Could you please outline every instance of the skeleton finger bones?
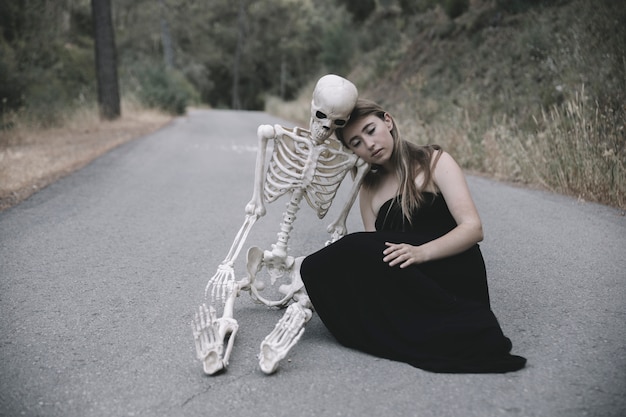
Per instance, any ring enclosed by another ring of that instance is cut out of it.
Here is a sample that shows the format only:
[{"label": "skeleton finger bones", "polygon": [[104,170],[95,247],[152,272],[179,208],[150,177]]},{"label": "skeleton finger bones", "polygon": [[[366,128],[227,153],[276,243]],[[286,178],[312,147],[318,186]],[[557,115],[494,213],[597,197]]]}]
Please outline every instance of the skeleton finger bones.
[{"label": "skeleton finger bones", "polygon": [[205,289],[205,297],[207,296],[210,290],[211,299],[215,301],[223,301],[226,299],[228,292],[232,289],[235,279],[234,270],[232,264],[223,264],[218,266],[218,269],[216,273],[209,281]]}]

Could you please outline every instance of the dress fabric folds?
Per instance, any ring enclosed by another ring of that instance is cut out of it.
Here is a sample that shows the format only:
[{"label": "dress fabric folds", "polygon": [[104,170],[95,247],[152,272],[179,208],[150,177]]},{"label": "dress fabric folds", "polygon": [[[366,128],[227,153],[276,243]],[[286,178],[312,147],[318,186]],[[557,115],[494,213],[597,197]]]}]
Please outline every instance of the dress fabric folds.
[{"label": "dress fabric folds", "polygon": [[446,373],[500,373],[514,371],[524,367],[527,359],[510,354],[512,346],[509,338],[505,337],[495,316],[491,310],[484,262],[478,244],[460,254],[440,260],[404,268],[392,267],[382,261],[385,242],[419,245],[440,237],[457,226],[441,194],[425,193],[425,200],[409,222],[403,215],[396,199],[388,200],[379,211],[375,232],[357,232],[349,235],[305,258],[301,267],[301,275],[308,294],[318,315],[330,332],[343,345],[381,357],[403,362],[428,371]]}]

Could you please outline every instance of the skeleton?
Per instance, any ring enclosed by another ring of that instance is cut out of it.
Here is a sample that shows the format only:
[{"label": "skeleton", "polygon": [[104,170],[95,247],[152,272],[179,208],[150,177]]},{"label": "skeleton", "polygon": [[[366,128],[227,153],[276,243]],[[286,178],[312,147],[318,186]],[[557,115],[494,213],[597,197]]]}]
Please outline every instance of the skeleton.
[{"label": "skeleton", "polygon": [[[235,298],[243,291],[248,291],[254,300],[271,307],[286,308],[286,311],[273,330],[261,343],[259,358],[260,369],[267,374],[275,372],[279,363],[302,336],[305,325],[312,316],[312,307],[300,276],[300,265],[304,257],[288,256],[288,240],[303,197],[321,219],[325,216],[345,175],[352,170],[354,174],[354,182],[348,200],[335,221],[327,227],[332,238],[326,244],[336,241],[347,233],[346,218],[354,202],[362,179],[367,169],[366,163],[344,148],[340,142],[331,136],[336,127],[344,126],[357,99],[357,88],[345,78],[330,74],[321,78],[316,85],[311,104],[310,131],[300,128],[288,129],[281,126],[261,125],[257,131],[259,145],[256,162],[254,190],[252,198],[245,208],[246,216],[243,224],[236,236],[226,257],[206,286],[205,297],[210,297],[211,305],[203,304],[195,315],[192,325],[198,359],[202,361],[204,373],[212,375],[227,367],[239,323],[233,318]],[[287,193],[291,196],[281,223],[276,242],[269,251],[255,247],[249,248],[246,261],[247,276],[239,280],[235,279],[234,264],[251,229],[257,220],[266,214],[265,202],[270,203]],[[264,266],[270,277],[270,285],[274,285],[279,278],[288,283],[279,286],[278,291],[282,296],[277,300],[267,298],[260,294],[266,287],[266,282],[256,275]],[[224,303],[222,316],[218,318],[213,303]],[[273,139],[273,151],[266,164],[268,141]]]}]

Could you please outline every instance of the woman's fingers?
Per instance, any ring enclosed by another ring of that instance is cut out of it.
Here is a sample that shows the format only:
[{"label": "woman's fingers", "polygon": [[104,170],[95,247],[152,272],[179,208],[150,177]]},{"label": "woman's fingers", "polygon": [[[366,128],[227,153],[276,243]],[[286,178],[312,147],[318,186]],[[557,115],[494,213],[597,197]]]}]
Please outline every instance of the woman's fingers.
[{"label": "woman's fingers", "polygon": [[416,263],[416,250],[419,248],[408,244],[396,244],[388,242],[384,243],[388,246],[383,252],[384,256],[383,261],[388,263],[390,267],[400,264],[400,268],[405,268],[414,263]]}]

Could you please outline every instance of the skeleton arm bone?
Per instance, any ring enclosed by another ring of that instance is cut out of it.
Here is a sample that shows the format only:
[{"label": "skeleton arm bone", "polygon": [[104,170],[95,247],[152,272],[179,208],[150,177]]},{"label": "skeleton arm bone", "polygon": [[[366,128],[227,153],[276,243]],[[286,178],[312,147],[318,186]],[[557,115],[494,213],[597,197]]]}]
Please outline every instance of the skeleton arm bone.
[{"label": "skeleton arm bone", "polygon": [[346,221],[349,213],[356,199],[363,179],[369,168],[369,164],[360,159],[356,163],[357,172],[354,178],[353,186],[352,186],[348,200],[341,211],[337,219],[328,226],[327,230],[331,235],[331,240],[326,242],[327,245],[336,241],[342,237],[347,233]]},{"label": "skeleton arm bone", "polygon": [[266,212],[263,200],[263,195],[265,175],[265,164],[268,140],[276,138],[276,130],[270,125],[260,125],[257,130],[258,144],[257,156],[255,168],[255,178],[253,194],[251,201],[247,204],[245,209],[247,214],[255,214],[260,217],[264,216]]},{"label": "skeleton arm bone", "polygon": [[214,276],[209,281],[205,289],[205,297],[208,295],[210,290],[211,299],[214,301],[219,300],[226,301],[227,292],[229,292],[235,281],[234,269],[233,266],[244,243],[248,235],[259,216],[255,215],[247,214],[244,222],[237,234],[226,257],[218,267],[218,269]]},{"label": "skeleton arm bone", "polygon": [[238,233],[226,257],[219,266],[217,271],[214,276],[210,279],[205,289],[205,296],[209,295],[209,289],[212,301],[226,299],[227,293],[232,286],[235,280],[233,265],[252,227],[258,218],[263,216],[266,212],[263,201],[263,184],[265,177],[265,160],[268,140],[275,137],[275,129],[270,125],[260,125],[257,130],[258,143],[258,147],[255,171],[255,180],[252,200],[245,207],[246,217],[244,223]]}]

